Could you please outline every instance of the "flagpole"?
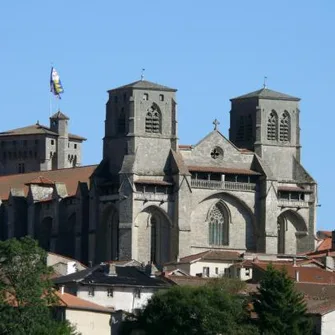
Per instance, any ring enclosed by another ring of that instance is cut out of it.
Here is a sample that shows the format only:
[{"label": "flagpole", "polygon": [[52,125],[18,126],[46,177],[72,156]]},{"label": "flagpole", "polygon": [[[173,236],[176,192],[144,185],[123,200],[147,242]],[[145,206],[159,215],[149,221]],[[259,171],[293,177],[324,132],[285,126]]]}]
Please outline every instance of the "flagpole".
[{"label": "flagpole", "polygon": [[51,62],[51,70],[50,77],[49,81],[50,79],[49,87],[50,85],[49,89],[50,93],[49,91],[49,117],[53,116],[52,115],[52,97],[51,82],[53,66],[53,62]]}]

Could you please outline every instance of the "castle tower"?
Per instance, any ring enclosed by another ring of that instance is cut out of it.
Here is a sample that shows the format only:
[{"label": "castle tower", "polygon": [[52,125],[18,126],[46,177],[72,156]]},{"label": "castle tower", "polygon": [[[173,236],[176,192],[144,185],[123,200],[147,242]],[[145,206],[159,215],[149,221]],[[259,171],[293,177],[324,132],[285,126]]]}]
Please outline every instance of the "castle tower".
[{"label": "castle tower", "polygon": [[64,114],[59,111],[50,117],[50,129],[58,134],[57,143],[57,150],[52,158],[51,156],[52,164],[52,169],[57,169],[64,168],[68,167],[67,157],[68,139],[68,122],[69,118]]},{"label": "castle tower", "polygon": [[231,99],[230,134],[230,139],[236,146],[254,151],[269,165],[274,175],[280,180],[291,180],[295,179],[295,162],[300,162],[300,147],[299,108],[299,103],[300,99],[292,96],[270,90],[265,87],[257,91]]}]

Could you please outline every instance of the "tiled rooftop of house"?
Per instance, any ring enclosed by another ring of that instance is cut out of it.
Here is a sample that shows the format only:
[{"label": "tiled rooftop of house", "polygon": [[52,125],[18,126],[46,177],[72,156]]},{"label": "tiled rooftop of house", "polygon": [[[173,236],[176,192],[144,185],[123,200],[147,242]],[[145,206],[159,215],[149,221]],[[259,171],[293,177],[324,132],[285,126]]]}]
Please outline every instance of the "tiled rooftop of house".
[{"label": "tiled rooftop of house", "polygon": [[[313,283],[328,284],[335,284],[335,273],[331,271],[328,271],[319,267],[313,266],[300,266],[299,264],[295,265],[291,263],[280,263],[274,262],[270,264],[272,264],[274,268],[278,270],[285,269],[290,277],[295,280],[297,273],[299,273],[299,282]],[[269,263],[267,262],[259,262],[257,263],[253,263],[253,267],[260,270],[265,271]]]},{"label": "tiled rooftop of house", "polygon": [[71,309],[75,309],[86,310],[104,312],[108,313],[112,312],[112,310],[92,302],[87,301],[80,298],[76,296],[66,293],[62,293],[59,291],[55,291],[56,295],[59,299],[59,305],[62,306],[67,307]]},{"label": "tiled rooftop of house", "polygon": [[200,253],[180,258],[179,263],[190,263],[196,261],[218,261],[231,260],[235,260],[239,259],[240,255],[240,252],[230,251],[213,250],[209,250]]}]

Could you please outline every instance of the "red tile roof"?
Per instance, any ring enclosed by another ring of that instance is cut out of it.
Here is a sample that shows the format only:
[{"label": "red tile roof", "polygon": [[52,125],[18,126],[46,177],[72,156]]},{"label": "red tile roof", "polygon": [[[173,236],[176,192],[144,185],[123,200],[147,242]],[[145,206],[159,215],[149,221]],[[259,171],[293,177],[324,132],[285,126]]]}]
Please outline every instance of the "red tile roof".
[{"label": "red tile roof", "polygon": [[249,169],[233,168],[216,167],[206,166],[188,166],[189,171],[200,172],[208,172],[221,173],[232,174],[251,175],[261,175],[260,173]]},{"label": "red tile roof", "polygon": [[26,183],[25,185],[36,184],[41,185],[39,184],[46,185],[54,185],[55,183],[55,182],[45,177],[41,176],[40,176],[36,178],[35,178],[32,180]]},{"label": "red tile roof", "polygon": [[182,150],[188,149],[192,149],[192,145],[179,145],[178,148]]},{"label": "red tile roof", "polygon": [[213,278],[202,277],[188,276],[184,276],[170,275],[172,276],[168,276],[165,278],[169,281],[171,281],[177,285],[182,286],[202,286],[207,284]]},{"label": "red tile roof", "polygon": [[56,182],[61,182],[66,184],[67,190],[69,196],[75,195],[77,188],[79,182],[83,182],[88,183],[90,177],[98,165],[93,165],[89,166],[85,166],[73,168],[60,169],[56,170],[32,172],[23,174],[8,175],[4,176],[0,176],[0,200],[7,200],[11,188],[24,189],[26,196],[28,189],[26,184],[35,179],[40,177],[55,181]]},{"label": "red tile roof", "polygon": [[87,301],[78,297],[64,292],[63,295],[61,292],[57,291],[56,290],[56,294],[59,299],[59,305],[62,306],[67,307],[71,309],[77,309],[95,311],[110,313],[112,312],[112,310],[105,307],[92,302]]},{"label": "red tile roof", "polygon": [[324,239],[317,248],[316,251],[320,251],[331,250],[332,248],[332,237],[328,237]]},{"label": "red tile roof", "polygon": [[217,250],[209,250],[196,254],[184,257],[180,259],[179,263],[191,263],[191,262],[203,260],[208,261],[218,261],[231,260],[235,260],[239,259],[240,253],[235,251]]},{"label": "red tile roof", "polygon": [[[272,262],[273,267],[278,270],[285,269],[290,277],[295,280],[296,272],[299,272],[299,282],[313,283],[328,284],[335,284],[335,272],[328,271],[318,267],[306,266],[301,266],[299,265],[295,266],[291,263],[286,263]],[[270,262],[259,262],[257,263],[253,263],[254,268],[257,268],[263,271],[265,271],[269,263]]]}]

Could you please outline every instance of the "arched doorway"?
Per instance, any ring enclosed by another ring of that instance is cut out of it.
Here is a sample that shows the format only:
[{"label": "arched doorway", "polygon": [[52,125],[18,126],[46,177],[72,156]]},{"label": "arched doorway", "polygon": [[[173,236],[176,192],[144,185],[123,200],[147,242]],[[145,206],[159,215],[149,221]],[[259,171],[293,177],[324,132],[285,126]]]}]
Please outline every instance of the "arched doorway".
[{"label": "arched doorway", "polygon": [[96,262],[101,262],[113,260],[117,260],[119,255],[119,216],[118,212],[114,206],[109,206],[104,212],[97,231],[96,238]]},{"label": "arched doorway", "polygon": [[37,239],[41,248],[45,249],[46,251],[50,251],[51,239],[53,220],[53,218],[49,217],[45,217],[40,223],[37,232]]},{"label": "arched doorway", "polygon": [[307,229],[306,224],[303,218],[297,213],[291,210],[289,210],[280,214],[277,221],[278,236],[277,243],[277,250],[278,254],[296,254],[305,250],[300,249],[300,242],[307,234]]},{"label": "arched doorway", "polygon": [[170,226],[168,221],[163,214],[156,210],[151,213],[150,220],[150,261],[154,263],[155,265],[160,266],[169,261],[170,259]]}]

